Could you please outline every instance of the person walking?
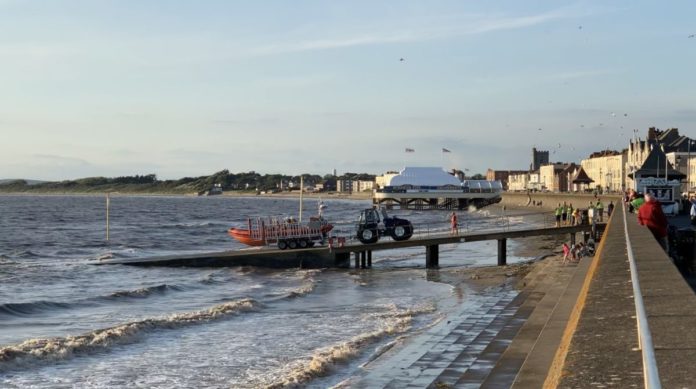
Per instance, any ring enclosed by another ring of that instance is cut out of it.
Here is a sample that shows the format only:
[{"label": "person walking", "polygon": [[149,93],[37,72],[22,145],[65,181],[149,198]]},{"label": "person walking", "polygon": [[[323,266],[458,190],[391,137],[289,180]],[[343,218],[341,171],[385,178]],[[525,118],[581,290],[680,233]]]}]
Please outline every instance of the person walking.
[{"label": "person walking", "polygon": [[607,207],[607,214],[608,218],[611,217],[612,212],[613,214],[614,206],[613,201],[610,201],[609,205]]},{"label": "person walking", "polygon": [[645,193],[644,198],[645,202],[638,208],[638,218],[639,224],[644,225],[649,229],[662,248],[667,252],[668,221],[662,209],[661,203],[650,193]]},{"label": "person walking", "polygon": [[452,235],[458,235],[459,233],[458,222],[458,218],[456,212],[452,212],[450,216],[451,232]]},{"label": "person walking", "polygon": [[562,265],[563,264],[564,264],[569,260],[570,252],[570,248],[568,244],[564,242],[562,245],[563,257]]}]

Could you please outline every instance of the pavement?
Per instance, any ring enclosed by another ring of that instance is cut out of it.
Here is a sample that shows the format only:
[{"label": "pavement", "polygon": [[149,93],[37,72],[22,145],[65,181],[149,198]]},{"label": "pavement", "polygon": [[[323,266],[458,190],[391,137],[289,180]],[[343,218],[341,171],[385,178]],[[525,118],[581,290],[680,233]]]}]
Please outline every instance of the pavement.
[{"label": "pavement", "polygon": [[[538,381],[543,382],[563,333],[571,310],[558,307],[572,307],[589,264],[589,258],[580,262],[563,265],[559,257],[550,257],[540,262],[522,281],[523,289],[519,291],[507,286],[488,288],[482,293],[471,297],[479,300],[474,311],[465,303],[440,323],[419,336],[409,340],[406,346],[367,365],[364,376],[350,383],[351,388],[510,388],[523,370],[526,379],[521,388]],[[533,363],[526,362],[534,349],[536,358]]]}]

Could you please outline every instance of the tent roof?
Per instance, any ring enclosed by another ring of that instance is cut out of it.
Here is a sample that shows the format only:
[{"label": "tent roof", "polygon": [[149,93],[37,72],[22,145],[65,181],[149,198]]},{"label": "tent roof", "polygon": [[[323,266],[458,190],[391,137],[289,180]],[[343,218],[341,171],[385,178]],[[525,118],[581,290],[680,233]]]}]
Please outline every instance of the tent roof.
[{"label": "tent roof", "polygon": [[584,183],[588,184],[594,182],[594,180],[589,177],[585,171],[584,168],[580,167],[580,168],[575,176],[572,181],[573,184],[579,184]]},{"label": "tent roof", "polygon": [[399,174],[392,177],[389,180],[386,184],[386,186],[399,186],[403,185],[426,186],[437,186],[452,185],[461,186],[461,182],[459,179],[448,173],[439,167],[405,167]]}]

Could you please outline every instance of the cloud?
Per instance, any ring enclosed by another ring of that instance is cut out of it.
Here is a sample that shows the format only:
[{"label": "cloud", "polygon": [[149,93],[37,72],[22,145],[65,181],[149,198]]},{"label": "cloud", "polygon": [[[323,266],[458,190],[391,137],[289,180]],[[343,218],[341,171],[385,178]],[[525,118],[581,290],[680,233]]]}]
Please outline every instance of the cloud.
[{"label": "cloud", "polygon": [[77,167],[92,166],[88,161],[78,158],[47,154],[33,154],[32,157],[39,164],[48,164],[52,165],[56,167]]},{"label": "cloud", "polygon": [[263,56],[312,51],[326,50],[371,45],[420,42],[500,31],[530,27],[556,20],[582,16],[586,11],[580,12],[573,8],[563,8],[534,15],[522,16],[490,16],[478,14],[471,14],[454,16],[450,15],[444,18],[421,21],[401,22],[397,25],[380,22],[380,26],[372,26],[364,27],[365,32],[354,33],[353,36],[338,36],[329,38],[310,40],[289,41],[264,45],[251,50],[249,54],[253,56]]}]

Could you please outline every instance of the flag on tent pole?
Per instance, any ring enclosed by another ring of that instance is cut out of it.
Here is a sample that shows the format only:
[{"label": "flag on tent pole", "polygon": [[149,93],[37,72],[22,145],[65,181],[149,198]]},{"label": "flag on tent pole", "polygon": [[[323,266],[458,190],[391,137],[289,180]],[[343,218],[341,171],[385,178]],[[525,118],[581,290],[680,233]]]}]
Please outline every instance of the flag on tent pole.
[{"label": "flag on tent pole", "polygon": [[442,152],[445,153],[449,153],[452,151],[448,150],[450,149],[442,148]]},{"label": "flag on tent pole", "polygon": [[415,149],[411,148],[406,148],[405,151],[407,153],[411,153],[415,152]]}]

